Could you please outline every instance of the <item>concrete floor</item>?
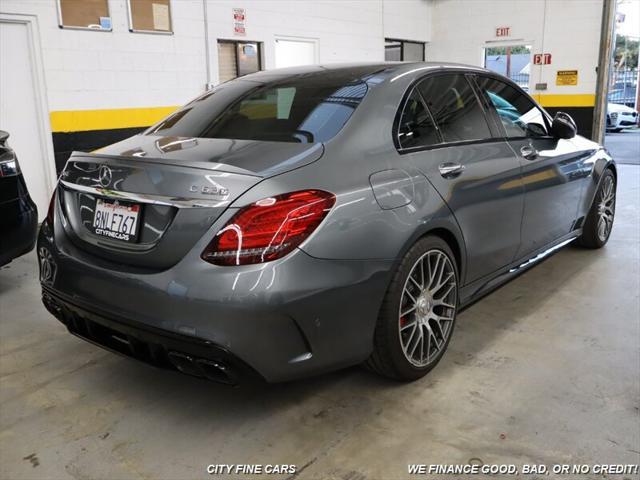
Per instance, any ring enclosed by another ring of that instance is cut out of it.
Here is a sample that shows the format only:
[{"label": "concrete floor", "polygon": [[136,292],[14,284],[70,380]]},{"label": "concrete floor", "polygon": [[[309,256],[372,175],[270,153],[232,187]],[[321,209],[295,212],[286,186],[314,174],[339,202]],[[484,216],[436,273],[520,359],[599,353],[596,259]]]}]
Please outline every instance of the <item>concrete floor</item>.
[{"label": "concrete floor", "polygon": [[619,163],[640,165],[640,128],[635,128],[631,129],[626,129],[621,132],[615,133],[611,132],[606,134],[605,141],[605,146],[613,157]]},{"label": "concrete floor", "polygon": [[467,464],[472,458],[485,463],[640,464],[640,334],[639,265],[640,167],[621,166],[617,221],[608,247],[596,252],[568,247],[462,313],[449,350],[440,365],[423,380],[407,385],[388,382],[357,368],[290,384],[233,389],[162,371],[110,354],[71,336],[40,305],[35,255],[31,254],[0,270],[0,479],[150,479],[207,478],[206,465],[221,463],[297,464],[300,479],[407,479],[407,463]]}]

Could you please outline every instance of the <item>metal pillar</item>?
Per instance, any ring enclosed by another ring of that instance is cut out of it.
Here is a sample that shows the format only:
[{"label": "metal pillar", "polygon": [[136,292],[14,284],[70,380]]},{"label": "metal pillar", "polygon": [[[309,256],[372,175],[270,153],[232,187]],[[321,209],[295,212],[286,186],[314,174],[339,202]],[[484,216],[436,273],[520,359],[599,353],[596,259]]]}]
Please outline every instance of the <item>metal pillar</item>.
[{"label": "metal pillar", "polygon": [[609,81],[610,75],[613,50],[615,43],[615,28],[616,0],[603,0],[602,19],[601,26],[600,45],[597,72],[596,99],[593,118],[592,133],[592,139],[599,143],[603,143],[606,129],[606,117]]}]

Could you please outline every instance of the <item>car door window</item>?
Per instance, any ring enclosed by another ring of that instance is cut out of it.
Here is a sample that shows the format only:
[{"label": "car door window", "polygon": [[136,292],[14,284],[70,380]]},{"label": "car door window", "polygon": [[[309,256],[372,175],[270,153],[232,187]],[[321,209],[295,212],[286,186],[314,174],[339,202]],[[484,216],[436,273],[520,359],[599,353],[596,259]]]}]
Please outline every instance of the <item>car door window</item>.
[{"label": "car door window", "polygon": [[428,107],[434,119],[445,142],[455,142],[490,139],[492,136],[482,107],[471,85],[465,75],[459,74],[445,74],[428,77],[419,84],[418,88]]},{"label": "car door window", "polygon": [[514,138],[527,137],[532,138],[548,136],[548,128],[543,114],[539,108],[525,95],[512,86],[496,79],[487,77],[479,77],[476,81],[496,113],[506,132],[507,138]]},{"label": "car door window", "polygon": [[426,146],[440,143],[440,139],[436,128],[431,117],[424,104],[417,90],[414,89],[405,102],[398,129],[398,141],[401,148],[410,148]]}]

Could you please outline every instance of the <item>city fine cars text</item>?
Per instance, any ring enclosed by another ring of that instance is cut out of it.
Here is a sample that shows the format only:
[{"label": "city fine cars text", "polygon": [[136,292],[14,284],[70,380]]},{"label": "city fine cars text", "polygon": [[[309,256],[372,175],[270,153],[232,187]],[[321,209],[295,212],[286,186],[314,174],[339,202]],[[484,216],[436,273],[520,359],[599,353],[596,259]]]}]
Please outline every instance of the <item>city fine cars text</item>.
[{"label": "city fine cars text", "polygon": [[206,469],[208,474],[213,475],[231,475],[229,474],[241,475],[284,474],[291,475],[295,474],[297,470],[296,465],[290,464],[209,464]]},{"label": "city fine cars text", "polygon": [[558,464],[550,466],[539,464],[527,464],[519,466],[511,464],[489,464],[471,463],[463,465],[425,464],[408,464],[408,473],[412,475],[473,475],[480,474],[503,475],[582,475],[586,474],[599,475],[637,475],[640,471],[639,464],[597,464],[593,465],[581,464]]}]

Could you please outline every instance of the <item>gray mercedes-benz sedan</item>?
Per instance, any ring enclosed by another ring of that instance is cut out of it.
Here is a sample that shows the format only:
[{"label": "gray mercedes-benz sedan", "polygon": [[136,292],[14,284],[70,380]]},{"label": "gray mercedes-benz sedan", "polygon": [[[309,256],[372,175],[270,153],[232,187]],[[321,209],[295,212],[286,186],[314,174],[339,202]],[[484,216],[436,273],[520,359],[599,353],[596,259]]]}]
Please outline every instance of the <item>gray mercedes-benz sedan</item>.
[{"label": "gray mercedes-benz sedan", "polygon": [[552,118],[513,82],[490,71],[463,65],[431,63],[378,63],[318,66],[260,72],[219,85],[139,135],[91,153],[75,152],[66,164],[39,235],[38,249],[44,306],[74,334],[100,346],[160,366],[234,385],[246,375],[279,382],[362,363],[380,374],[403,381],[420,378],[440,361],[452,336],[457,311],[572,240],[592,249],[604,246],[610,234],[615,210],[616,166],[603,147],[576,134],[576,126],[566,113]]}]

